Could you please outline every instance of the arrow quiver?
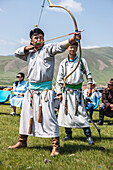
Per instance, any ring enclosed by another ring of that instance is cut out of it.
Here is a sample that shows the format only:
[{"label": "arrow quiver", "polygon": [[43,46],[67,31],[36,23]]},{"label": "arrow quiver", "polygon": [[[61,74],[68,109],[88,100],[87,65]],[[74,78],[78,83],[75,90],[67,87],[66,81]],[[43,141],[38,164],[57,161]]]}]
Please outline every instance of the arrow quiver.
[{"label": "arrow quiver", "polygon": [[31,91],[30,100],[30,106],[31,114],[30,118],[29,129],[28,134],[32,134],[32,130],[33,118],[33,95]]},{"label": "arrow quiver", "polygon": [[42,94],[40,94],[40,99],[39,110],[38,119],[38,123],[42,123]]},{"label": "arrow quiver", "polygon": [[65,93],[65,112],[66,116],[68,114],[67,105],[68,107],[67,98],[67,90]]},{"label": "arrow quiver", "polygon": [[40,103],[39,108],[39,112],[38,119],[38,123],[42,123],[42,105]]},{"label": "arrow quiver", "polygon": [[33,118],[30,118],[29,129],[28,134],[32,134],[32,130]]}]

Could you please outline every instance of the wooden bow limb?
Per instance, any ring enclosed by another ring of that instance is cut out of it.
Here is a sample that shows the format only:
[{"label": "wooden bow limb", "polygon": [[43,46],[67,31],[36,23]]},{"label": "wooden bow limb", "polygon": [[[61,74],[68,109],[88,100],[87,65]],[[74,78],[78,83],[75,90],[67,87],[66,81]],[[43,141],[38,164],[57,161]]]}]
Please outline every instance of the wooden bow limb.
[{"label": "wooden bow limb", "polygon": [[[68,113],[68,111],[67,107],[63,102],[62,100],[63,107],[64,106],[67,113]],[[67,115],[67,114],[66,113],[66,115]]]},{"label": "wooden bow limb", "polygon": [[[73,21],[74,22],[75,32],[78,32],[77,24],[75,19],[72,13],[66,8],[62,6],[52,4],[51,0],[48,0],[49,4],[49,7],[56,7],[61,8],[65,10],[70,14]],[[68,75],[64,78],[63,92],[64,92],[66,81],[66,80],[77,68],[80,62],[81,58],[81,47],[79,39],[77,42],[78,42],[79,50],[79,59],[77,64],[74,70]]]},{"label": "wooden bow limb", "polygon": [[49,7],[56,7],[61,8],[67,11],[71,16],[73,20],[75,28],[75,31],[78,31],[77,24],[75,19],[72,13],[66,8],[62,6],[51,4],[53,3],[49,0],[48,0],[49,4]]}]

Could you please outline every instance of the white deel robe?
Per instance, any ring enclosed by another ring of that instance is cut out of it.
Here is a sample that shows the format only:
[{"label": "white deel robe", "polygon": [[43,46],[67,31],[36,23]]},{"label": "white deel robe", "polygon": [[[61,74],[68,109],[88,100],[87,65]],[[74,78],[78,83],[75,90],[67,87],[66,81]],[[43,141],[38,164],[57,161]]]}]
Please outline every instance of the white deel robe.
[{"label": "white deel robe", "polygon": [[[42,94],[35,94],[33,96],[33,115],[31,114],[30,101],[30,93],[28,90],[27,93],[25,95],[24,99],[21,113],[20,128],[19,133],[21,134],[28,135],[29,127],[30,117],[33,116],[32,133],[31,135],[38,137],[42,137],[49,138],[58,137],[59,135],[59,130],[58,123],[56,119],[56,116],[54,110],[54,103],[53,92],[54,91],[50,90],[48,92],[47,98],[48,96],[48,100],[46,103],[44,99],[46,94],[46,91],[43,91]],[[40,95],[42,95],[42,123],[38,123],[39,104],[40,96]]]},{"label": "white deel robe", "polygon": [[[82,128],[89,127],[89,125],[85,110],[84,102],[82,92],[79,90],[75,90],[67,88],[66,87],[64,93],[62,93],[62,92],[64,77],[70,73],[75,67],[78,61],[78,57],[76,56],[74,60],[75,61],[70,62],[67,58],[62,61],[59,67],[59,70],[57,78],[56,88],[57,94],[63,94],[63,101],[61,102],[58,117],[58,122],[59,126],[63,127],[72,128]],[[76,70],[68,79],[67,77],[66,84],[75,85],[77,85],[83,82],[84,81],[83,77],[83,73],[82,62],[84,67],[86,77],[89,81],[89,83],[93,83],[90,81],[92,78],[92,76],[89,70],[86,60],[83,57],[81,62]],[[80,97],[81,101],[78,105],[78,108],[77,115],[75,115],[76,104],[76,100],[77,94],[82,96]],[[65,106],[66,90],[67,92],[67,108],[68,112],[66,116],[65,111]]]},{"label": "white deel robe", "polygon": [[[25,135],[29,135],[28,133],[29,129],[30,119],[31,116],[33,117],[33,123],[32,127],[33,131],[31,135],[33,136],[51,138],[60,136],[59,135],[59,128],[58,124],[54,110],[54,103],[53,92],[52,90],[48,90],[48,94],[47,95],[48,100],[46,103],[44,98],[46,94],[44,90],[41,94],[34,94],[33,97],[33,114],[31,115],[30,102],[30,95],[29,90],[28,90],[25,95],[22,108],[21,115],[20,124],[20,128],[19,133]],[[54,69],[54,55],[64,52],[66,50],[66,46],[70,44],[69,43],[67,39],[66,41],[58,43],[54,43],[46,45],[45,45],[40,49],[36,52],[32,50],[27,53],[24,52],[24,47],[19,48],[15,51],[15,55],[21,59],[26,60],[28,63],[28,78],[30,83],[39,83],[43,82],[52,81],[53,77]],[[42,123],[38,123],[39,105],[40,95],[42,95]]]}]

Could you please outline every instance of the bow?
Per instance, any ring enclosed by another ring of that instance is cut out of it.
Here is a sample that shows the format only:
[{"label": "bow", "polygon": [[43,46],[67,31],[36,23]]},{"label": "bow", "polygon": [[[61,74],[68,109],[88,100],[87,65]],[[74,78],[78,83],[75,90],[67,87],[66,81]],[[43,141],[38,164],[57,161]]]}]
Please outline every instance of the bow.
[{"label": "bow", "polygon": [[[49,7],[56,7],[61,8],[67,11],[70,15],[74,23],[75,31],[76,32],[78,32],[77,24],[75,19],[72,13],[66,8],[62,6],[52,4],[51,0],[48,0],[49,4]],[[78,62],[76,66],[72,72],[66,76],[64,78],[63,92],[64,92],[66,80],[77,68],[78,67],[81,60],[81,47],[80,40],[77,40],[79,48],[79,57]],[[91,119],[92,124],[94,125],[98,132],[100,137],[100,139],[101,141],[101,137],[100,130]],[[89,118],[88,112],[87,114],[87,110],[86,109],[86,113]],[[85,103],[85,100],[84,101]]]},{"label": "bow", "polygon": [[[61,8],[67,11],[70,15],[74,23],[75,31],[76,32],[78,32],[77,24],[75,19],[72,13],[66,8],[62,6],[52,4],[51,0],[48,0],[49,4],[49,7],[56,7]],[[63,93],[64,92],[66,81],[67,78],[76,70],[79,65],[81,58],[81,45],[79,40],[76,42],[78,42],[79,50],[79,57],[78,62],[76,66],[72,72],[66,76],[64,78]]]}]

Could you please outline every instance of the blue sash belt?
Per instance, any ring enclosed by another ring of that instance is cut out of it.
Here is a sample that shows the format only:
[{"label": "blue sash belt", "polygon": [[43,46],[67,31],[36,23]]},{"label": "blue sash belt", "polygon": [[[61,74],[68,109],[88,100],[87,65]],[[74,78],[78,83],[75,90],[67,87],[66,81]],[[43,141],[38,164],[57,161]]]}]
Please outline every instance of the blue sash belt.
[{"label": "blue sash belt", "polygon": [[35,83],[29,83],[29,89],[32,90],[36,90],[40,91],[47,90],[51,90],[52,88],[52,81],[45,81],[47,82]]}]

